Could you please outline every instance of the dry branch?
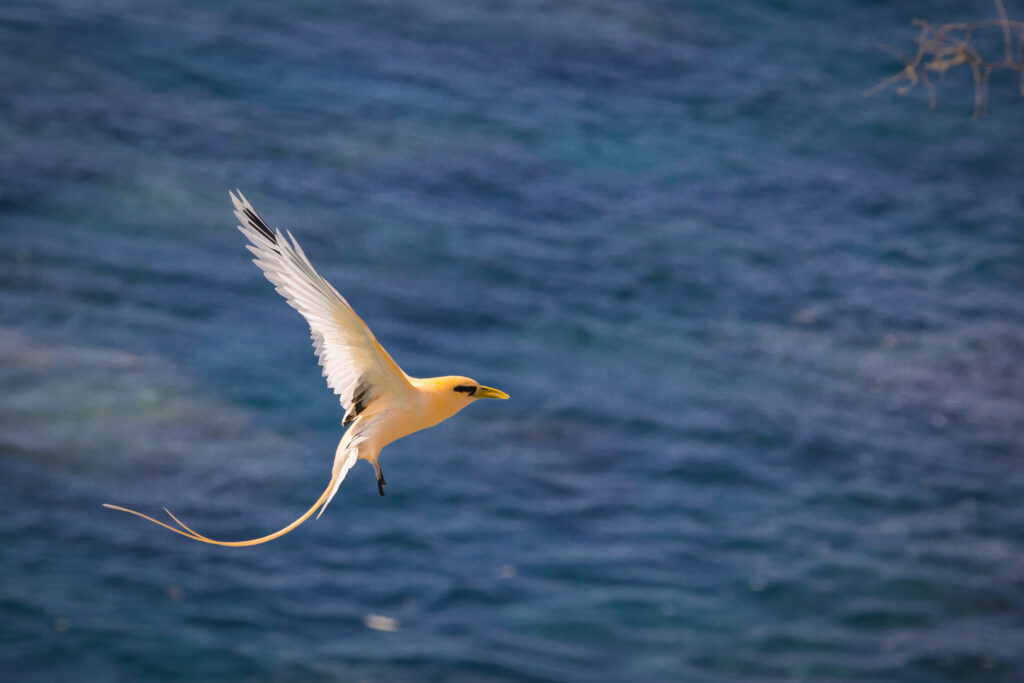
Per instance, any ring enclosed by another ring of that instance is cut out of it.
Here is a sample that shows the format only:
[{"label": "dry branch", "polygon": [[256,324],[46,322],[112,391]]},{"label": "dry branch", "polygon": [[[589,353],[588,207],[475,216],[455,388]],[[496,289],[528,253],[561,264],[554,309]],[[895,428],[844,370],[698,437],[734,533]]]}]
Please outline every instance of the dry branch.
[{"label": "dry branch", "polygon": [[[1021,94],[1024,95],[1024,21],[1009,20],[1002,0],[994,0],[999,16],[995,19],[972,22],[960,22],[935,25],[923,19],[914,19],[911,24],[921,29],[916,39],[917,51],[913,58],[907,59],[886,46],[879,47],[897,55],[904,63],[904,68],[899,72],[883,80],[864,94],[869,95],[896,85],[898,94],[904,94],[920,83],[928,90],[930,106],[936,107],[935,83],[930,75],[937,75],[941,80],[950,69],[965,65],[971,70],[974,86],[974,119],[985,114],[989,79],[993,70],[1006,70],[1019,73]],[[989,59],[972,42],[977,33],[1001,29],[1003,41],[1001,57]]]}]

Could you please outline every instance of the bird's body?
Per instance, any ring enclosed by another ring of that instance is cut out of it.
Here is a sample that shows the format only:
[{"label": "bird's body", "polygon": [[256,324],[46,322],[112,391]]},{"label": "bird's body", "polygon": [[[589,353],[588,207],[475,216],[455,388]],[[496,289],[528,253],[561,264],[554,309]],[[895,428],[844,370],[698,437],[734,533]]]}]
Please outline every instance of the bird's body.
[{"label": "bird's body", "polygon": [[[339,443],[334,462],[334,473],[345,472],[360,458],[370,462],[377,472],[382,495],[383,480],[380,475],[379,452],[387,445],[410,434],[433,426],[453,416],[469,404],[464,392],[456,391],[457,387],[479,387],[474,381],[466,377],[454,376],[431,378],[416,378],[405,376],[410,385],[373,401],[353,419],[349,428]],[[335,483],[335,491],[343,478],[343,474]]]},{"label": "bird's body", "polygon": [[271,230],[240,193],[231,195],[240,230],[252,244],[246,246],[256,257],[254,261],[289,304],[300,312],[310,325],[315,351],[328,384],[339,397],[344,411],[343,426],[348,427],[337,448],[330,482],[318,501],[302,516],[290,525],[270,535],[246,541],[228,542],[211,540],[187,527],[168,511],[169,516],[182,528],[176,528],[133,510],[108,504],[111,508],[137,515],[178,533],[203,542],[231,546],[253,545],[271,540],[291,531],[319,509],[321,514],[352,467],[360,458],[369,461],[375,469],[380,496],[384,496],[385,482],[379,462],[380,449],[400,438],[435,425],[455,414],[478,398],[509,398],[504,392],[480,385],[472,379],[460,376],[425,378],[410,377],[399,367],[348,303],[314,268],[289,231],[287,240],[279,230]]}]

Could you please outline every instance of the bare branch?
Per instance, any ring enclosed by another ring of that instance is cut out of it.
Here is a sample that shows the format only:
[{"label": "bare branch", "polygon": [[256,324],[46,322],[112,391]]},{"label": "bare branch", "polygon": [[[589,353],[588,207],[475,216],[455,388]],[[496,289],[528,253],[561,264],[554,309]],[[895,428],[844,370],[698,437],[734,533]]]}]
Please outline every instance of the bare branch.
[{"label": "bare branch", "polygon": [[[1020,90],[1024,97],[1024,21],[1009,20],[1002,0],[993,0],[1000,18],[973,22],[958,22],[934,25],[923,19],[914,19],[911,24],[921,30],[915,40],[918,49],[912,58],[907,59],[891,48],[879,46],[898,57],[905,65],[901,71],[881,81],[864,94],[870,95],[894,85],[899,94],[904,94],[921,83],[928,89],[930,107],[936,106],[935,84],[928,76],[928,72],[936,73],[941,78],[951,69],[965,65],[971,70],[974,87],[974,119],[984,115],[987,107],[987,94],[990,77],[994,69],[1021,73]],[[1002,31],[1004,53],[1001,59],[986,59],[972,41],[975,34],[998,28]],[[1015,50],[1014,35],[1018,36]]]}]

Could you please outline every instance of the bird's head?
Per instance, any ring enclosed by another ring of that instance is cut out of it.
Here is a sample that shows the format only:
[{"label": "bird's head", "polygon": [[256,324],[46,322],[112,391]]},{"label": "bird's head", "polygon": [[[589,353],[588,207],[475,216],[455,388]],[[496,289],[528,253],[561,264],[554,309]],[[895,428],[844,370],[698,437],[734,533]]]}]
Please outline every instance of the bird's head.
[{"label": "bird's head", "polygon": [[447,376],[449,377],[438,378],[441,390],[451,392],[457,399],[471,401],[482,398],[508,399],[509,397],[505,392],[491,387],[484,386],[472,379],[460,376]]},{"label": "bird's head", "polygon": [[430,399],[429,403],[433,406],[431,416],[432,420],[440,421],[455,414],[477,399],[484,398],[493,398],[508,399],[508,395],[501,391],[490,387],[483,386],[475,380],[461,376],[445,376],[423,379],[413,379],[414,384]]}]

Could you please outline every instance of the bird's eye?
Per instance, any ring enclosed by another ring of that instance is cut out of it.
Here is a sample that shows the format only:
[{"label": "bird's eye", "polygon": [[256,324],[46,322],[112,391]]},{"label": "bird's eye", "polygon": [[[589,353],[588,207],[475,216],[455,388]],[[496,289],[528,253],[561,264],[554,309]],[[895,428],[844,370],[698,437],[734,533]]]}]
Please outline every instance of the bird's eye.
[{"label": "bird's eye", "polygon": [[463,392],[472,397],[477,391],[477,387],[472,385],[461,385],[454,387],[454,392]]}]

